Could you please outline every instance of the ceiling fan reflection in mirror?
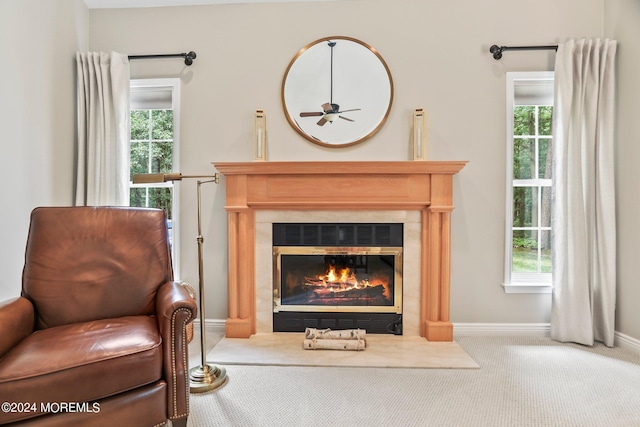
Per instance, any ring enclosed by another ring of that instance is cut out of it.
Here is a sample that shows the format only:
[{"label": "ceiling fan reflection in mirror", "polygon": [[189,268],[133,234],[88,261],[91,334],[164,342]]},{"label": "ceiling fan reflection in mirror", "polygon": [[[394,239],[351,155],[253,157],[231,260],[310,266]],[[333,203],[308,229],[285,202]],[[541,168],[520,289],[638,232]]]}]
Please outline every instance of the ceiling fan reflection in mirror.
[{"label": "ceiling fan reflection in mirror", "polygon": [[322,104],[322,112],[301,112],[299,117],[317,117],[322,116],[317,123],[318,126],[324,126],[327,122],[332,123],[337,117],[350,122],[354,122],[354,120],[341,115],[342,113],[362,110],[359,108],[351,109],[340,111],[340,105],[333,103],[333,57],[334,59],[333,51],[337,43],[334,41],[328,41],[327,45],[330,47],[331,51],[330,74],[330,102]]},{"label": "ceiling fan reflection in mirror", "polygon": [[389,113],[393,97],[393,85],[390,71],[379,53],[371,46],[359,40],[346,36],[328,36],[311,42],[298,51],[287,67],[282,80],[281,100],[285,117],[295,131],[310,142],[327,147],[347,147],[361,142],[371,137],[381,128]]}]

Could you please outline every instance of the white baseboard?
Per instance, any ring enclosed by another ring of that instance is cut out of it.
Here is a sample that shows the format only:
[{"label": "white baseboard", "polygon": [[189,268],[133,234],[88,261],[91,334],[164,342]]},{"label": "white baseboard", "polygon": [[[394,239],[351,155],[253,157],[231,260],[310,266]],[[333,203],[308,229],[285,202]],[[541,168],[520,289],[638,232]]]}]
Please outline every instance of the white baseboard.
[{"label": "white baseboard", "polygon": [[[529,336],[550,337],[550,324],[546,323],[516,323],[512,324],[498,323],[454,323],[454,336]],[[615,346],[640,355],[640,340],[629,336],[619,332],[615,332]]]},{"label": "white baseboard", "polygon": [[615,332],[614,339],[614,345],[621,348],[634,353],[640,354],[640,340],[634,338],[619,332]]},{"label": "white baseboard", "polygon": [[550,323],[454,323],[454,336],[530,336],[549,337]]},{"label": "white baseboard", "polygon": [[[220,333],[224,334],[226,329],[225,324],[226,326],[226,319],[205,319],[205,328],[206,332],[211,333]],[[195,319],[193,323],[195,328],[199,330],[200,328],[200,319]]]}]

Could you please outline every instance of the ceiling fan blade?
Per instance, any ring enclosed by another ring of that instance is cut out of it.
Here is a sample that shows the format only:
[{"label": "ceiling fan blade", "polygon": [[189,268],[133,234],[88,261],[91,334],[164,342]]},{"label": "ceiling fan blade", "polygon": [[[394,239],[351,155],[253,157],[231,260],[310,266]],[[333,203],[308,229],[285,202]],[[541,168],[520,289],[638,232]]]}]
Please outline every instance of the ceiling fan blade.
[{"label": "ceiling fan blade", "polygon": [[347,118],[343,116],[339,116],[339,118],[352,122],[354,122],[354,120]]},{"label": "ceiling fan blade", "polygon": [[325,103],[323,104],[322,105],[323,111],[326,113],[337,113],[339,110],[339,105],[337,104],[329,103]]},{"label": "ceiling fan blade", "polygon": [[356,109],[351,109],[339,111],[337,112],[340,113],[355,111],[358,111],[362,110],[358,108]]},{"label": "ceiling fan blade", "polygon": [[317,125],[322,126],[328,121],[323,117],[317,122]]},{"label": "ceiling fan blade", "polygon": [[310,117],[321,116],[325,114],[322,112],[301,112],[300,115],[300,117]]}]

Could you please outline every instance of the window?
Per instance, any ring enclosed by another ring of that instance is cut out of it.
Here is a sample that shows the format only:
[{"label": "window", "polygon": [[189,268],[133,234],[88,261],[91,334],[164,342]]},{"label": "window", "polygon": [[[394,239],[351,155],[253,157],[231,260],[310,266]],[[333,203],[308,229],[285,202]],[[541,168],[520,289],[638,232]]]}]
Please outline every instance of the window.
[{"label": "window", "polygon": [[505,291],[517,293],[545,293],[551,291],[551,230],[552,152],[552,122],[554,81],[552,72],[507,73],[507,190],[505,262]]},{"label": "window", "polygon": [[178,266],[178,216],[177,189],[172,182],[144,184],[132,184],[133,174],[160,173],[176,172],[178,164],[179,106],[179,79],[144,79],[131,81],[130,150],[130,206],[161,208],[167,213],[174,266]]}]

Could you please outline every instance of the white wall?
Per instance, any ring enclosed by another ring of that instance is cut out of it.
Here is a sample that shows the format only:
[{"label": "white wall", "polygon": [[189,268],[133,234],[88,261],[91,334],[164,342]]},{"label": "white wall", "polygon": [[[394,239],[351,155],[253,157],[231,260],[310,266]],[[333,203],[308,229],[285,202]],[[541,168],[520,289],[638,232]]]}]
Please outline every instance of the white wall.
[{"label": "white wall", "polygon": [[[197,51],[198,57],[192,67],[185,67],[181,60],[150,60],[131,63],[132,77],[178,76],[182,79],[181,168],[184,173],[212,172],[210,161],[252,161],[253,111],[262,107],[268,115],[269,160],[407,160],[411,111],[423,106],[428,116],[429,157],[434,160],[470,160],[468,166],[455,178],[456,209],[453,214],[451,317],[453,322],[549,322],[550,296],[505,294],[502,289],[505,182],[505,72],[553,69],[552,52],[507,52],[501,61],[494,60],[488,52],[490,44],[519,45],[553,44],[573,36],[603,37],[603,0],[542,0],[530,3],[507,0],[445,2],[433,0],[378,1],[347,0],[342,2],[256,4],[90,11],[90,49],[136,54]],[[289,61],[299,49],[318,38],[335,35],[353,36],[374,46],[388,63],[395,83],[395,98],[388,121],[377,135],[362,144],[342,149],[322,148],[303,139],[288,124],[282,112],[280,100],[281,80]],[[226,318],[226,218],[223,186],[203,190],[207,297],[207,318]],[[186,279],[197,284],[196,247],[189,230],[195,230],[194,189],[182,183],[183,242],[182,270]]]},{"label": "white wall", "polygon": [[640,276],[637,269],[639,261],[638,248],[640,241],[640,191],[638,187],[640,180],[640,169],[637,164],[640,157],[640,121],[638,117],[640,110],[640,81],[639,77],[640,61],[640,2],[636,0],[614,0],[606,2],[606,36],[618,40],[617,63],[617,154],[616,158],[618,250],[618,282],[616,330],[640,340],[640,317],[638,309],[640,298]]},{"label": "white wall", "polygon": [[74,52],[87,49],[89,14],[83,0],[0,0],[0,128],[2,132],[0,147],[3,171],[0,198],[2,205],[0,216],[0,272],[0,301],[18,296],[21,288],[21,277],[30,211],[39,205],[68,205],[72,204],[75,130],[75,69]]}]

